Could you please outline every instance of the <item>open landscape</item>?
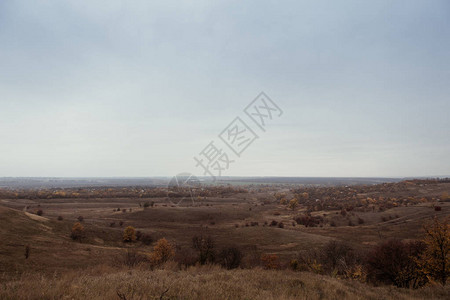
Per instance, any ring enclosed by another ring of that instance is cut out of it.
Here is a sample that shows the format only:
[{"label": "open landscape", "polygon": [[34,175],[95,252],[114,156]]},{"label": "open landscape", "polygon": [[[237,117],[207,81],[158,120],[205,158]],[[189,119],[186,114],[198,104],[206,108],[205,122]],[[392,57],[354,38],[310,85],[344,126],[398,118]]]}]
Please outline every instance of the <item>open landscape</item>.
[{"label": "open landscape", "polygon": [[[450,213],[450,179],[433,180],[408,180],[390,183],[363,185],[312,186],[288,183],[279,183],[195,186],[180,188],[176,191],[162,187],[148,186],[58,188],[17,188],[0,190],[0,272],[2,279],[0,298],[57,299],[64,297],[80,299],[97,298],[124,299],[163,299],[184,298],[219,299],[228,298],[319,299],[323,298],[348,299],[385,299],[414,298],[443,299],[448,296],[448,285],[442,286],[436,278],[417,273],[411,278],[397,280],[381,277],[369,260],[378,246],[388,241],[409,242],[423,240],[426,236],[424,228],[435,220],[446,222]],[[162,241],[167,242],[163,258],[155,256]],[[400,259],[395,254],[385,253],[391,260]],[[75,223],[82,228],[76,236]],[[412,283],[422,277],[423,283]],[[130,235],[125,234],[131,228]]]},{"label": "open landscape", "polygon": [[450,300],[450,0],[369,1],[257,0],[242,1],[222,0],[135,0],[45,1],[0,0],[0,300],[289,300],[367,300]]}]

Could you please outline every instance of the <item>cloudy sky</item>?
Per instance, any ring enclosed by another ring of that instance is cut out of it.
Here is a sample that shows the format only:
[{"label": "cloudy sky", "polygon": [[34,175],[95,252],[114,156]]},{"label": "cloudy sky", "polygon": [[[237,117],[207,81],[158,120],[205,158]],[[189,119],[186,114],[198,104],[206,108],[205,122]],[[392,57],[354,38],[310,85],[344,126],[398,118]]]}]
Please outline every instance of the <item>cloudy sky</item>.
[{"label": "cloudy sky", "polygon": [[[193,159],[212,141],[235,161],[223,175],[318,176],[415,176],[448,175],[450,171],[450,6],[448,1],[211,1],[16,1],[2,0],[0,8],[0,176],[171,176],[181,172],[203,173]],[[242,111],[262,90],[284,111],[283,115],[270,121],[264,133],[258,127],[252,127],[259,138],[236,158],[217,135],[238,115],[250,126],[255,126]]]}]

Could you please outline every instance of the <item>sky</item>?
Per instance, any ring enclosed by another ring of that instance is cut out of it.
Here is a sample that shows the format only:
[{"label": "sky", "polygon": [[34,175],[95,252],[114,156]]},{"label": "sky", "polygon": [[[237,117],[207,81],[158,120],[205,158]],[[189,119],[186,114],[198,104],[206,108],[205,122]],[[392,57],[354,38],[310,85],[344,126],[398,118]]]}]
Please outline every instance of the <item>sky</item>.
[{"label": "sky", "polygon": [[[173,176],[183,171],[204,176],[204,169],[196,164],[194,157],[202,157],[210,142],[233,162],[221,172],[223,176],[273,176],[378,177],[431,176],[450,175],[450,3],[446,1],[178,1],[18,1],[2,0],[0,7],[0,177],[112,177]],[[258,136],[238,158],[218,136],[237,116]],[[264,132],[243,111],[262,91],[284,112],[267,121]]]}]

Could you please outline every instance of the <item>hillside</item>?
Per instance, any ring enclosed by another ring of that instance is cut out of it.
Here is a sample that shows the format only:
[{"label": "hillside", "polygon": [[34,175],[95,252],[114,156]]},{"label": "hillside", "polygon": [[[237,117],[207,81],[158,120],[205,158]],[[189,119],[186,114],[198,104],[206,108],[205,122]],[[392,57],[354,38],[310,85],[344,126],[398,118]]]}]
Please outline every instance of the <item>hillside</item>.
[{"label": "hillside", "polygon": [[153,271],[131,270],[116,270],[106,267],[99,267],[80,272],[70,272],[61,277],[57,276],[44,277],[38,276],[25,276],[18,280],[5,283],[0,287],[0,299],[125,299],[129,300],[138,299],[283,299],[340,299],[375,299],[446,299],[450,291],[449,286],[445,288],[438,286],[415,290],[400,289],[393,287],[371,287],[356,281],[344,280],[309,273],[255,269],[256,270],[223,270],[217,267],[192,267],[185,271],[172,271],[173,265],[168,264],[165,268]]}]

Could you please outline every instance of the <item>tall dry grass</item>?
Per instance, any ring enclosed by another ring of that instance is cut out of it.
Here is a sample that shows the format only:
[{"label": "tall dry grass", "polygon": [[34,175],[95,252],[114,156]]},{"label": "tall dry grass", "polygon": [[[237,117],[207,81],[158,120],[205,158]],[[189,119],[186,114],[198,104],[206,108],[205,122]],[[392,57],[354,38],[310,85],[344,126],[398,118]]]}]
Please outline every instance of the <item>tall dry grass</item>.
[{"label": "tall dry grass", "polygon": [[180,272],[175,265],[169,263],[159,269],[152,271],[137,268],[132,270],[100,266],[88,270],[70,272],[60,276],[45,277],[35,274],[24,274],[20,279],[0,283],[0,299],[120,299],[119,294],[127,299],[270,299],[410,299],[448,299],[450,288],[437,286],[416,290],[399,289],[394,287],[374,287],[354,281],[336,279],[331,277],[299,272],[255,269],[249,270],[236,269],[232,270],[225,270],[215,266],[199,266],[191,267]]}]

